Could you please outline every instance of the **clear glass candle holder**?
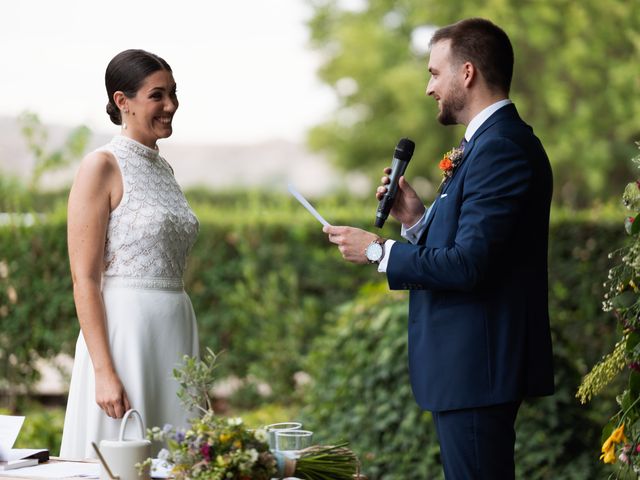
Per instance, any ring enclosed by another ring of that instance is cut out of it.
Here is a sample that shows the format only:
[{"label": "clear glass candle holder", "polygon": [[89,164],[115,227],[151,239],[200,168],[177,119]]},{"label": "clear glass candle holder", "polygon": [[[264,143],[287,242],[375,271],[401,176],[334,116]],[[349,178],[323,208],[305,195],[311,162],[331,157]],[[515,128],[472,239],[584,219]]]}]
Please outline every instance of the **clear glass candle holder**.
[{"label": "clear glass candle holder", "polygon": [[286,456],[297,458],[299,451],[312,445],[313,432],[305,430],[295,429],[297,430],[282,430],[276,431],[276,441],[275,450]]},{"label": "clear glass candle holder", "polygon": [[268,435],[268,443],[271,450],[276,450],[276,433],[279,431],[300,430],[302,428],[302,424],[298,422],[282,422],[268,425],[264,427],[264,428]]}]

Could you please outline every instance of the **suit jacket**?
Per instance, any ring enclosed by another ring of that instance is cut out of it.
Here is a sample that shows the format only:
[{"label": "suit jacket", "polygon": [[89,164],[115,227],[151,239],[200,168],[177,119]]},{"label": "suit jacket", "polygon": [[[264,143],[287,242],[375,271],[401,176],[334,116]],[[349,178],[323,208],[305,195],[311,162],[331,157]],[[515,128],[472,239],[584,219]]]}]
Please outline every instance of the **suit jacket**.
[{"label": "suit jacket", "polygon": [[390,289],[410,289],[409,324],[409,366],[412,388],[418,404],[426,410],[442,411],[491,405],[520,400],[524,397],[552,394],[554,390],[551,341],[548,310],[547,251],[552,182],[549,160],[540,142],[528,125],[521,120],[514,105],[510,104],[498,110],[482,124],[467,144],[462,160],[434,203],[424,233],[416,245],[396,242],[391,250],[387,271]]}]

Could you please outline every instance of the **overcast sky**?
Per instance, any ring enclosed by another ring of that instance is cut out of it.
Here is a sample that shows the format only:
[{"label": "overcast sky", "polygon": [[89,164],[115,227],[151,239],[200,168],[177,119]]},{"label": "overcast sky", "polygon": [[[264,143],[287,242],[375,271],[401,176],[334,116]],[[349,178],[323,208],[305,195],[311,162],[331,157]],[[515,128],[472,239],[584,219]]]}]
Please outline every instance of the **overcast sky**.
[{"label": "overcast sky", "polygon": [[309,48],[305,21],[311,13],[303,0],[108,0],[10,0],[3,3],[0,36],[0,115],[15,115],[27,109],[35,112],[45,121],[75,126],[83,123],[99,132],[116,132],[120,129],[110,122],[104,110],[107,100],[104,85],[104,72],[110,58],[126,48],[141,48],[160,54],[172,67],[177,84],[180,107],[174,122],[173,141],[207,143],[252,143],[271,138],[301,140],[307,128],[321,121],[336,105],[331,90],[315,78],[320,56]]}]

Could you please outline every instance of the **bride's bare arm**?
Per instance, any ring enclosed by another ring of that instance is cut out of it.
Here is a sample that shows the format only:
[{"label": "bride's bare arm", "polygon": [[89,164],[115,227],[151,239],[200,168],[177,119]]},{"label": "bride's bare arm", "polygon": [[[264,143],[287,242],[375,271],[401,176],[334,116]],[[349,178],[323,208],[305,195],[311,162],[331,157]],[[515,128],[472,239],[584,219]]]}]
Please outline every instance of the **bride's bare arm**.
[{"label": "bride's bare arm", "polygon": [[74,297],[78,319],[94,368],[96,383],[96,401],[109,417],[121,418],[130,407],[126,392],[115,369],[108,341],[105,313],[101,292],[101,282],[106,232],[110,212],[119,203],[122,196],[122,180],[116,161],[111,154],[104,152],[93,152],[83,159],[71,189],[68,205],[68,244]]}]

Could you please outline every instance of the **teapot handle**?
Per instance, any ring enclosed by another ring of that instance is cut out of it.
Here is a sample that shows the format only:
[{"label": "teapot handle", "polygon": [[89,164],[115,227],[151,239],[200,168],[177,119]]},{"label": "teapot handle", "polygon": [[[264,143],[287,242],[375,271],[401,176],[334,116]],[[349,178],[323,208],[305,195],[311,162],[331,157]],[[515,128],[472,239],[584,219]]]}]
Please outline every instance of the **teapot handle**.
[{"label": "teapot handle", "polygon": [[131,416],[135,414],[137,421],[139,429],[140,436],[143,440],[145,438],[143,422],[141,416],[137,410],[133,409],[129,409],[125,414],[121,422],[119,436],[119,441],[123,441],[127,422]]}]

